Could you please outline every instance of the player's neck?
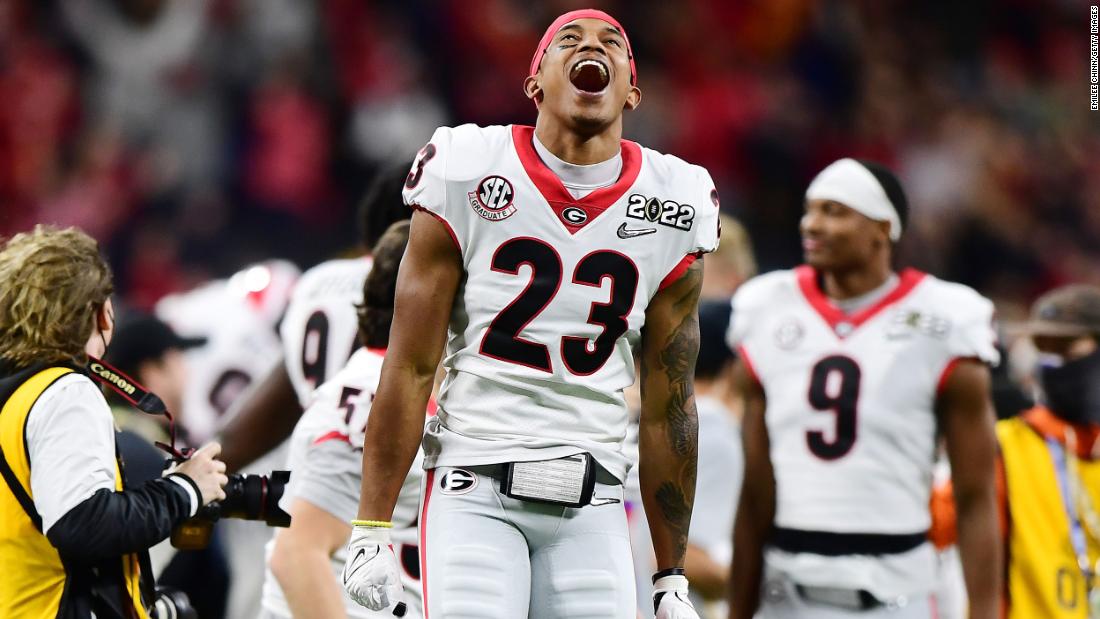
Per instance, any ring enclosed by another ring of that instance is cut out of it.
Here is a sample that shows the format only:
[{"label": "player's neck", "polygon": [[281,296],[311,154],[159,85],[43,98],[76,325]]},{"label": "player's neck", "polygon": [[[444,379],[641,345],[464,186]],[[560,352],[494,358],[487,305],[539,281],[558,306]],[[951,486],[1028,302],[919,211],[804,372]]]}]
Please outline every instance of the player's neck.
[{"label": "player's neck", "polygon": [[829,299],[842,300],[858,297],[869,293],[882,286],[889,280],[893,273],[888,263],[869,265],[863,268],[848,270],[833,270],[822,272],[821,277],[821,283],[823,291]]},{"label": "player's neck", "polygon": [[591,165],[610,160],[621,150],[621,120],[610,125],[605,130],[593,135],[583,135],[568,128],[544,114],[540,114],[536,123],[535,134],[540,143],[556,157],[567,163],[578,165]]}]

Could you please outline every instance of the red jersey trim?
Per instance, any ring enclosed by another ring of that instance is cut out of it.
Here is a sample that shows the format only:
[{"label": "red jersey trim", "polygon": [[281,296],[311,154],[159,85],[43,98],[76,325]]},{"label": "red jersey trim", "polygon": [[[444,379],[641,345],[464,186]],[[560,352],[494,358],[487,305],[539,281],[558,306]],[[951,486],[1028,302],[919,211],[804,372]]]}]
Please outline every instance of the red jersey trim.
[{"label": "red jersey trim", "polygon": [[[598,189],[579,199],[573,198],[556,174],[548,168],[538,155],[533,145],[534,128],[529,126],[512,125],[513,144],[519,159],[527,174],[562,224],[573,235],[619,200],[635,182],[641,169],[642,155],[641,148],[637,143],[621,139],[622,169],[619,178],[613,185]],[[562,211],[571,206],[581,207],[587,213],[587,219],[582,224],[571,224],[562,218]]]},{"label": "red jersey trim", "polygon": [[925,273],[912,269],[906,269],[900,273],[898,285],[888,294],[873,305],[852,315],[847,315],[833,304],[819,287],[816,270],[805,264],[794,269],[799,287],[806,300],[830,327],[835,334],[837,326],[842,323],[851,324],[852,331],[844,335],[836,334],[842,339],[886,308],[904,298],[926,277]]},{"label": "red jersey trim", "polygon": [[659,286],[658,290],[662,290],[675,282],[682,277],[698,257],[698,254],[693,253],[685,255],[675,267],[663,278]]},{"label": "red jersey trim", "polygon": [[422,607],[424,619],[429,619],[428,576],[427,545],[428,511],[431,497],[434,486],[435,469],[429,469],[426,473],[426,484],[423,492],[419,523],[419,551],[422,597]]},{"label": "red jersey trim", "polygon": [[748,352],[744,345],[738,345],[737,350],[738,356],[741,360],[750,378],[757,384],[762,386],[759,376]]},{"label": "red jersey trim", "polygon": [[937,382],[936,392],[937,396],[941,394],[946,386],[948,380],[960,362],[970,360],[981,362],[980,358],[974,357],[962,356],[950,359],[943,369]]},{"label": "red jersey trim", "polygon": [[447,231],[459,252],[462,253],[462,247],[450,223],[441,216],[434,212],[418,204],[408,205],[415,210],[423,212],[433,217],[444,225]]},{"label": "red jersey trim", "polygon": [[347,435],[335,430],[333,430],[319,437],[313,441],[313,445],[318,445],[331,440],[338,440],[350,444],[350,437]]}]

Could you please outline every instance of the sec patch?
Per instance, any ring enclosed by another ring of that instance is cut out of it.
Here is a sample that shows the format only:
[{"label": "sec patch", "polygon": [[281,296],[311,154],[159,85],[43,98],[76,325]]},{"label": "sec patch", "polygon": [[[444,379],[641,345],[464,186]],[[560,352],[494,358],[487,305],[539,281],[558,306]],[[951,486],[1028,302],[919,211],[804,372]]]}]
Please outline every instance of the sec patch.
[{"label": "sec patch", "polygon": [[468,200],[471,207],[479,216],[490,221],[500,221],[509,217],[517,211],[514,202],[514,188],[508,180],[498,175],[491,175],[482,180],[475,191],[468,192]]}]

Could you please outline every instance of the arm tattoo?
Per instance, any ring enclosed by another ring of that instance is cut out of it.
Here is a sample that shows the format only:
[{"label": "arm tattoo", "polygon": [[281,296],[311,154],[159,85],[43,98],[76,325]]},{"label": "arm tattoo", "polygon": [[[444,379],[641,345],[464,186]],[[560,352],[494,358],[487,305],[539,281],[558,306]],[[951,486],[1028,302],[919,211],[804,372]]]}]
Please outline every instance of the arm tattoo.
[{"label": "arm tattoo", "polygon": [[667,413],[667,432],[670,443],[677,454],[683,457],[696,457],[698,425],[692,384],[695,363],[699,347],[699,329],[697,316],[693,311],[673,333],[665,347],[660,351],[659,360],[669,382],[669,397]]},{"label": "arm tattoo", "polygon": [[667,413],[667,434],[674,451],[682,457],[689,457],[694,461],[696,456],[698,427],[693,388],[694,370],[700,344],[698,316],[696,307],[702,275],[701,269],[689,269],[684,278],[687,290],[673,305],[679,310],[687,310],[685,317],[675,329],[659,353],[658,361],[669,382],[669,397]]},{"label": "arm tattoo", "polygon": [[691,517],[692,505],[684,495],[682,489],[672,482],[663,482],[656,491],[656,499],[663,518],[670,526],[675,542],[674,551],[677,557],[683,557],[686,552],[689,525]]},{"label": "arm tattoo", "polygon": [[665,431],[669,446],[680,459],[678,470],[673,479],[664,481],[657,487],[656,498],[662,516],[672,534],[676,556],[683,557],[686,550],[696,479],[698,440],[698,421],[693,388],[694,370],[700,343],[697,304],[702,274],[700,269],[690,269],[683,280],[685,292],[674,304],[675,309],[684,314],[684,318],[674,330],[658,354],[658,364],[668,382],[668,400],[666,406]]}]

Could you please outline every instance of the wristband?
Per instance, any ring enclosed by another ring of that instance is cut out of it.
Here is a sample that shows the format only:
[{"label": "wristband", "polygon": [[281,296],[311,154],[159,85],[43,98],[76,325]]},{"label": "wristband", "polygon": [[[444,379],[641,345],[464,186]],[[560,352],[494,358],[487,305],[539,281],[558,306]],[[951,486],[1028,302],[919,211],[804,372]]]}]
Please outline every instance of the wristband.
[{"label": "wristband", "polygon": [[389,521],[373,520],[352,520],[351,523],[354,526],[377,528],[387,528],[385,529],[393,528],[393,524]]},{"label": "wristband", "polygon": [[674,567],[661,570],[652,575],[652,582],[655,583],[661,578],[669,576],[685,576],[685,570],[681,567]]}]

